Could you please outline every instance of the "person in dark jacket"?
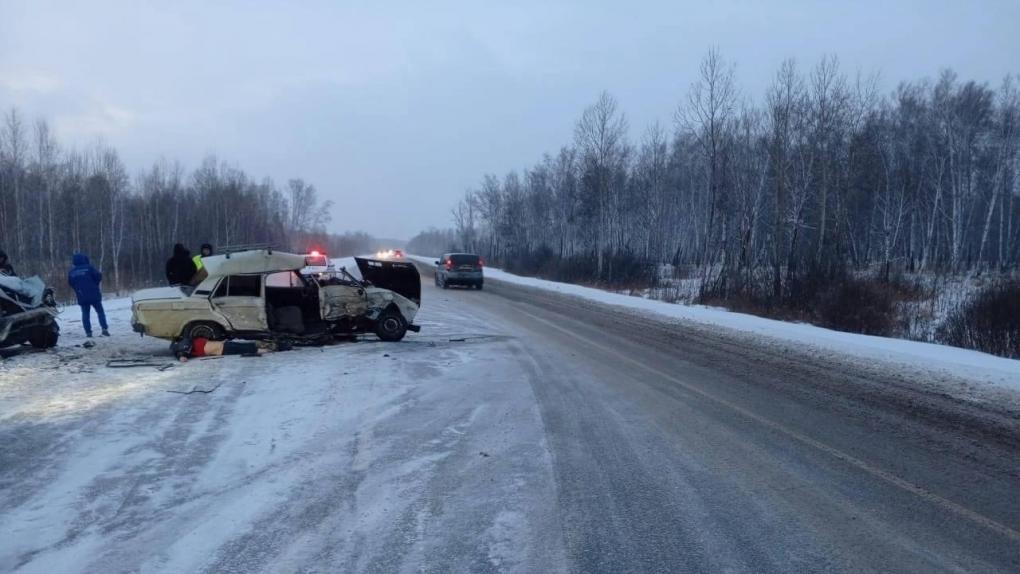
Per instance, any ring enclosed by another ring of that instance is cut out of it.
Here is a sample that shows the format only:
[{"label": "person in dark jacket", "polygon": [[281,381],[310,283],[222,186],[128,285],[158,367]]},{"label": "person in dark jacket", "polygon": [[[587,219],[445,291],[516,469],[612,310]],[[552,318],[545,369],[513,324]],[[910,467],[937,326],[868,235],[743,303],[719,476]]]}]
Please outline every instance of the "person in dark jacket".
[{"label": "person in dark jacket", "polygon": [[92,337],[91,312],[93,307],[96,311],[103,336],[110,336],[103,306],[100,285],[102,278],[102,274],[90,264],[88,257],[81,253],[75,253],[72,258],[73,265],[68,274],[68,283],[74,291],[82,314],[82,323],[87,337]]},{"label": "person in dark jacket", "polygon": [[7,254],[2,250],[0,250],[0,275],[17,276],[13,267],[10,263]]},{"label": "person in dark jacket", "polygon": [[166,276],[168,283],[172,286],[189,285],[197,270],[189,251],[183,244],[177,243],[174,247],[173,256],[166,262]]}]

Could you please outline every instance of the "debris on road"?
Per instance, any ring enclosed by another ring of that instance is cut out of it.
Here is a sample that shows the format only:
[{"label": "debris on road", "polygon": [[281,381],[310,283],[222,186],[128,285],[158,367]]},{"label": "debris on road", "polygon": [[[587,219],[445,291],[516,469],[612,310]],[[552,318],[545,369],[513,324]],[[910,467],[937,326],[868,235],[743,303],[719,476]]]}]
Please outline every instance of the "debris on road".
[{"label": "debris on road", "polygon": [[120,358],[118,359],[111,359],[106,362],[106,367],[111,368],[153,367],[160,370],[164,370],[175,365],[173,363],[161,362],[156,362],[147,358]]},{"label": "debris on road", "polygon": [[222,384],[222,382],[209,389],[201,389],[196,385],[189,391],[171,390],[167,390],[166,392],[186,395],[199,393],[204,394],[209,394],[213,392],[219,388]]}]

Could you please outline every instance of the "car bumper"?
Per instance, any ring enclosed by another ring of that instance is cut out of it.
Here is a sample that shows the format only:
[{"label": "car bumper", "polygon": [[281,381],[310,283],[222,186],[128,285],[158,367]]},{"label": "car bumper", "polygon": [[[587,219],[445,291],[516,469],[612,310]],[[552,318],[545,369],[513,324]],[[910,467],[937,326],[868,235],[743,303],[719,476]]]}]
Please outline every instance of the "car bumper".
[{"label": "car bumper", "polygon": [[479,283],[483,282],[483,274],[480,272],[456,272],[452,271],[446,273],[444,277],[447,282]]}]

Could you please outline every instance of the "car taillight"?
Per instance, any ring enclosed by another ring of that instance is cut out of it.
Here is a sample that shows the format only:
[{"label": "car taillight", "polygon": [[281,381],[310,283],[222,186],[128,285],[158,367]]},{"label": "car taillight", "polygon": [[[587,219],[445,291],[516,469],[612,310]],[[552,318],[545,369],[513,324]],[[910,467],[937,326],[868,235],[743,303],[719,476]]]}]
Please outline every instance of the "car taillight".
[{"label": "car taillight", "polygon": [[484,267],[484,260],[481,258],[479,258],[478,261],[478,267],[480,268]]}]

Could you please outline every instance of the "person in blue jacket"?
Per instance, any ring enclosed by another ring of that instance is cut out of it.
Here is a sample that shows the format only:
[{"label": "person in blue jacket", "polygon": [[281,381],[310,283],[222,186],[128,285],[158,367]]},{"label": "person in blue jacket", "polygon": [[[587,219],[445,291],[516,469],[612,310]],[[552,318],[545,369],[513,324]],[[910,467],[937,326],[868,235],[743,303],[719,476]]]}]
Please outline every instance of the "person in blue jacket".
[{"label": "person in blue jacket", "polygon": [[82,321],[87,337],[92,337],[91,309],[95,308],[103,336],[110,336],[108,329],[105,313],[102,303],[102,296],[100,285],[102,278],[102,274],[90,264],[88,257],[81,253],[75,253],[72,258],[73,266],[68,274],[68,282],[74,291],[82,313]]}]

